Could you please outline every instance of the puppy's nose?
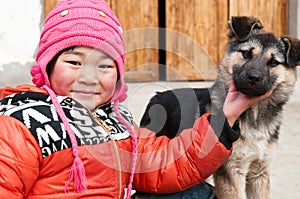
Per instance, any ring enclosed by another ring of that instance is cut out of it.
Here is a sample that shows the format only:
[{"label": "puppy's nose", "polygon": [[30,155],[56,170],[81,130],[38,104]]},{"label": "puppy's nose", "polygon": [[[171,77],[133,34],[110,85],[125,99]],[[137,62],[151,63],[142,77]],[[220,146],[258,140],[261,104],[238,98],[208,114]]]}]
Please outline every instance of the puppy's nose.
[{"label": "puppy's nose", "polygon": [[252,71],[248,73],[248,80],[250,84],[254,85],[259,83],[261,79],[262,76],[261,73],[259,73],[255,71]]}]

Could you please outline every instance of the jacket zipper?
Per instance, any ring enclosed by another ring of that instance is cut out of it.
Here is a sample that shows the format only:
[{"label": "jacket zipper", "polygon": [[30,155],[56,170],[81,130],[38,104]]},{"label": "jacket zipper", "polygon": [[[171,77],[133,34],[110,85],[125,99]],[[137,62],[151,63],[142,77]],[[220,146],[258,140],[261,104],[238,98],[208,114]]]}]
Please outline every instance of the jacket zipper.
[{"label": "jacket zipper", "polygon": [[88,110],[98,124],[107,132],[109,137],[112,141],[114,148],[117,159],[118,170],[119,186],[118,199],[121,199],[122,187],[122,179],[121,166],[121,162],[119,153],[117,145],[115,140],[111,134],[110,132],[112,131],[112,127],[109,127],[106,123],[106,122],[102,120],[98,117],[97,116],[96,111],[92,112],[89,110]]}]

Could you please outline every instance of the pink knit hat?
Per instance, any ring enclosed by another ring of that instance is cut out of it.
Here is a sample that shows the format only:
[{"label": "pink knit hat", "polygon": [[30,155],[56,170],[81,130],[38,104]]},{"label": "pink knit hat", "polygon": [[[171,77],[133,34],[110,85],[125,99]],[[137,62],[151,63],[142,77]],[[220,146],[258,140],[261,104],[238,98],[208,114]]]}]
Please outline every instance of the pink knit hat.
[{"label": "pink knit hat", "polygon": [[77,46],[84,46],[97,49],[105,53],[115,60],[118,68],[119,76],[118,85],[113,96],[110,101],[114,103],[114,109],[118,118],[127,128],[130,133],[132,139],[133,151],[131,174],[128,186],[127,198],[130,197],[137,154],[137,142],[133,128],[126,121],[121,115],[118,108],[118,104],[126,99],[127,86],[124,81],[125,44],[122,28],[118,19],[104,0],[60,0],[56,7],[50,12],[45,21],[44,27],[41,34],[39,46],[36,58],[36,63],[31,70],[32,80],[35,85],[44,88],[49,94],[56,109],[58,114],[62,120],[70,138],[72,143],[72,148],[74,160],[71,170],[70,178],[66,181],[66,189],[70,182],[74,180],[74,189],[79,192],[84,191],[87,187],[87,181],[83,164],[79,156],[78,146],[75,135],[71,128],[62,108],[59,103],[54,92],[52,91],[46,68],[48,64],[58,53],[67,48]]}]

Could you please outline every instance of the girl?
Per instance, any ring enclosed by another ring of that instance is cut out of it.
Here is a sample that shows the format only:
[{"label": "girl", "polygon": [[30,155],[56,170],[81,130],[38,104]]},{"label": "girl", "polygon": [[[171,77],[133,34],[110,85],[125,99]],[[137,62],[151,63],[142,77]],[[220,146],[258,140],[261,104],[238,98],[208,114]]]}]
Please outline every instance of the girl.
[{"label": "girl", "polygon": [[[0,128],[0,166],[1,170],[0,191],[4,198],[124,198],[126,186],[128,199],[133,188],[139,191],[154,193],[170,193],[185,190],[203,181],[215,171],[230,155],[232,144],[239,136],[239,132],[231,128],[241,113],[254,103],[265,98],[270,94],[257,98],[248,98],[235,90],[232,83],[222,111],[217,115],[206,114],[197,119],[193,128],[184,130],[178,137],[171,140],[164,136],[156,137],[154,132],[144,129],[139,129],[133,121],[129,111],[118,104],[126,99],[127,86],[124,81],[125,42],[119,21],[107,4],[102,0],[61,0],[48,16],[44,25],[36,58],[36,63],[32,68],[31,72],[35,86],[23,85],[16,88],[3,88],[0,92]],[[224,123],[223,129],[217,131],[209,122],[215,119]]]}]

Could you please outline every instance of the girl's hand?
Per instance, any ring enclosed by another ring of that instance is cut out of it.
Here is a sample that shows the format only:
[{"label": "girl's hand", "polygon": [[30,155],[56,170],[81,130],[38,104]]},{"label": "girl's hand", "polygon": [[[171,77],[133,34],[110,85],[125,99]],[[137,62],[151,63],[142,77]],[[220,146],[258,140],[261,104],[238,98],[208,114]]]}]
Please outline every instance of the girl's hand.
[{"label": "girl's hand", "polygon": [[251,97],[247,96],[236,90],[233,80],[231,80],[229,90],[224,103],[223,110],[224,113],[228,121],[230,126],[233,126],[234,123],[242,113],[255,103],[267,98],[268,97],[272,94],[273,90],[273,89],[270,90],[265,94],[261,96],[255,97]]}]

